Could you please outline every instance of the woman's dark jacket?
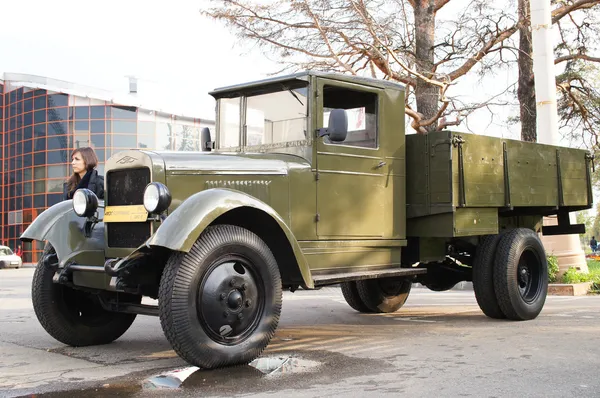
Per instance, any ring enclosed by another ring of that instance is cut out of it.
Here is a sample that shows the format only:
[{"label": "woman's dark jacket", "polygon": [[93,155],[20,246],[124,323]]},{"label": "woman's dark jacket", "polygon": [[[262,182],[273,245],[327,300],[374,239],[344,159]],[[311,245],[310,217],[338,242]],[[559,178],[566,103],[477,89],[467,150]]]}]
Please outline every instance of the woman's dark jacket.
[{"label": "woman's dark jacket", "polygon": [[97,170],[93,169],[95,170],[88,171],[74,190],[68,193],[68,183],[65,183],[63,189],[63,200],[72,199],[72,196],[77,189],[86,188],[90,190],[95,193],[98,199],[104,199],[104,177],[98,174]]}]

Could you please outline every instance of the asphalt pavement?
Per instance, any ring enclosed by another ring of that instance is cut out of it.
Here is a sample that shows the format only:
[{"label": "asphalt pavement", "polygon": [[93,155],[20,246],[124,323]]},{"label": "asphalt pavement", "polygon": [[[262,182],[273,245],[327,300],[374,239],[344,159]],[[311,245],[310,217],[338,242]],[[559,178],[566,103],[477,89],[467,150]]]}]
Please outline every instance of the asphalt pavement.
[{"label": "asphalt pavement", "polygon": [[542,314],[535,320],[524,322],[499,321],[486,318],[478,308],[472,291],[431,292],[423,288],[414,288],[404,308],[393,314],[358,314],[346,304],[338,287],[330,287],[315,291],[286,292],[281,320],[276,335],[258,360],[247,366],[210,371],[190,367],[173,352],[163,335],[158,318],[139,316],[129,331],[110,345],[76,348],[68,347],[52,339],[40,326],[31,306],[30,285],[33,268],[0,271],[0,398],[26,395],[67,397],[134,396],[265,396],[332,397],[377,396],[495,397],[506,396],[531,397],[600,397],[600,296],[567,297],[549,296]]}]

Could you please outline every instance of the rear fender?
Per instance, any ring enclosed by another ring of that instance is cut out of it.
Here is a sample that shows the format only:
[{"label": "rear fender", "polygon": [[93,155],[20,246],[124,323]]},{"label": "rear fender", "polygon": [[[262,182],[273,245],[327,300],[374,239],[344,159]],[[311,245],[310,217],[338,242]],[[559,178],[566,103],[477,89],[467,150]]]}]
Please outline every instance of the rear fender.
[{"label": "rear fender", "polygon": [[152,237],[146,242],[150,246],[161,246],[171,250],[188,252],[201,233],[219,217],[232,210],[243,207],[250,207],[260,210],[275,220],[285,235],[291,247],[299,268],[300,273],[307,287],[312,288],[313,283],[309,267],[297,241],[286,223],[275,210],[263,202],[253,197],[239,191],[218,188],[201,191],[189,197],[174,211],[165,219]]},{"label": "rear fender", "polygon": [[[101,221],[94,226],[90,237],[86,237],[84,233],[87,220],[76,215],[72,208],[72,200],[66,200],[55,205],[42,212],[20,236],[20,240],[25,242],[38,241],[48,241],[55,249],[59,262],[59,267],[64,267],[67,263],[72,261],[81,264],[103,266],[105,261],[104,248],[104,225]],[[104,208],[98,208],[99,218],[103,216]]]}]

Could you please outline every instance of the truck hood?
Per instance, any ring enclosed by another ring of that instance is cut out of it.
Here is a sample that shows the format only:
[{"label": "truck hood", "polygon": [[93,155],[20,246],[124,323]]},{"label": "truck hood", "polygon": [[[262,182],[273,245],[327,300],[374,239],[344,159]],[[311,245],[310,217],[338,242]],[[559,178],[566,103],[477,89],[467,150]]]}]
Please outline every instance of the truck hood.
[{"label": "truck hood", "polygon": [[287,154],[267,154],[263,153],[251,154],[230,153],[222,152],[154,152],[163,159],[166,173],[169,174],[255,174],[286,175],[291,167],[302,165],[307,166],[308,162],[299,156]]}]

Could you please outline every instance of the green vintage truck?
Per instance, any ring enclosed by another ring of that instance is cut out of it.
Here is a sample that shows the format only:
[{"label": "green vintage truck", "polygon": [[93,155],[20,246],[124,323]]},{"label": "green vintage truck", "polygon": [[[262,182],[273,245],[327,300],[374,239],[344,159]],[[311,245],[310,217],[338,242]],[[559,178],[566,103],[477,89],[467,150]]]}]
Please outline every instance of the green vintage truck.
[{"label": "green vintage truck", "polygon": [[[216,132],[202,131],[201,152],[164,152],[132,150],[115,154],[105,165],[105,200],[100,202],[90,190],[78,190],[72,199],[46,209],[21,236],[22,241],[46,241],[44,254],[33,276],[32,297],[37,318],[50,335],[67,345],[79,346],[109,343],[125,333],[138,314],[158,316],[165,335],[175,351],[190,364],[208,368],[247,363],[259,355],[275,333],[281,311],[283,290],[312,289],[339,283],[347,303],[361,313],[390,313],[403,306],[415,282],[437,291],[448,290],[461,281],[473,281],[477,302],[487,317],[526,321],[537,317],[545,302],[548,282],[546,255],[538,234],[582,233],[583,225],[570,225],[568,213],[592,207],[591,177],[592,158],[586,151],[448,131],[405,136],[404,87],[391,82],[334,74],[306,72],[218,89],[211,93],[217,101]],[[558,225],[542,227],[542,217],[557,214]],[[143,296],[158,299],[157,307],[142,303]]]}]

